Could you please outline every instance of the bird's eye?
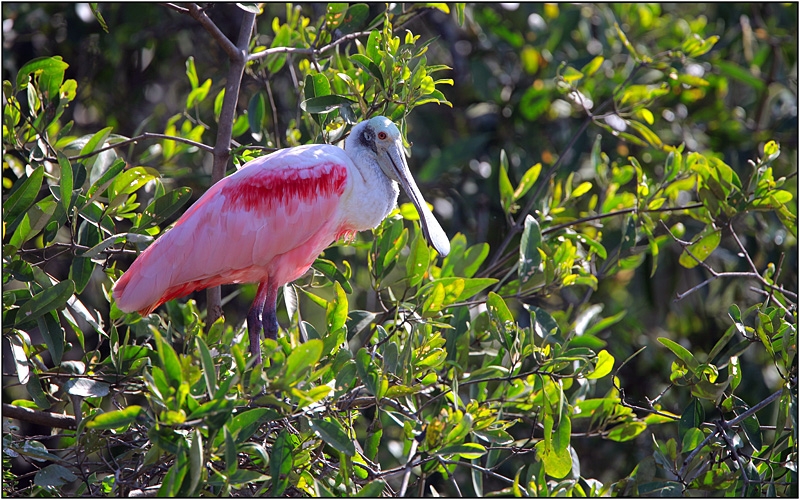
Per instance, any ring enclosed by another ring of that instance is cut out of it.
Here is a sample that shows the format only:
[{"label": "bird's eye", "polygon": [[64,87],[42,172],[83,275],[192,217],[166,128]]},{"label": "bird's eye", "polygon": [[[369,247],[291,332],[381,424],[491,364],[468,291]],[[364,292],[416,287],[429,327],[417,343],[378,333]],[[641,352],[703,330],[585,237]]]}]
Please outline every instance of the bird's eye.
[{"label": "bird's eye", "polygon": [[387,133],[383,131],[380,131],[378,134],[378,138],[381,140],[385,140],[387,137]]}]

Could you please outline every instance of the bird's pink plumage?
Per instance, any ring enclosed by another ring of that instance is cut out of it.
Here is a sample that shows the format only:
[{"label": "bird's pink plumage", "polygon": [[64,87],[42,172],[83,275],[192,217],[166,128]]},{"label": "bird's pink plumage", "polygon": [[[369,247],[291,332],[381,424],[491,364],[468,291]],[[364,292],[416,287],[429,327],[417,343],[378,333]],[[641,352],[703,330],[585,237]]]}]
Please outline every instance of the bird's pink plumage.
[{"label": "bird's pink plumage", "polygon": [[228,283],[260,282],[271,276],[286,282],[296,279],[307,270],[322,250],[352,228],[342,226],[337,214],[338,204],[347,184],[348,168],[344,162],[314,161],[287,163],[292,157],[270,155],[253,161],[244,168],[214,185],[163,235],[136,259],[115,285],[113,294],[118,307],[124,311],[138,311],[146,315],[163,303],[201,289]]}]

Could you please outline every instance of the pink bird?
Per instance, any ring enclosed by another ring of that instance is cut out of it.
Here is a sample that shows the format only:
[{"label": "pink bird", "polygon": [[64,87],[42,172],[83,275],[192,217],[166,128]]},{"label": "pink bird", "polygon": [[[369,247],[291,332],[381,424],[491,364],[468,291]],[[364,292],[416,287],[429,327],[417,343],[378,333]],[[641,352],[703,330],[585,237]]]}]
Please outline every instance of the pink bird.
[{"label": "pink bird", "polygon": [[322,251],[339,238],[376,227],[396,206],[400,183],[417,209],[425,237],[441,256],[447,256],[450,248],[447,236],[429,209],[410,173],[405,157],[400,133],[395,124],[385,117],[375,117],[354,126],[343,149],[330,145],[310,145],[284,149],[248,162],[241,169],[212,186],[176,223],[141,254],[113,287],[113,296],[119,310],[147,315],[165,302],[205,288],[234,283],[259,283],[256,298],[247,316],[250,352],[261,363],[260,334],[263,328],[266,337],[275,339],[279,328],[276,315],[277,292],[280,287],[302,276]]}]

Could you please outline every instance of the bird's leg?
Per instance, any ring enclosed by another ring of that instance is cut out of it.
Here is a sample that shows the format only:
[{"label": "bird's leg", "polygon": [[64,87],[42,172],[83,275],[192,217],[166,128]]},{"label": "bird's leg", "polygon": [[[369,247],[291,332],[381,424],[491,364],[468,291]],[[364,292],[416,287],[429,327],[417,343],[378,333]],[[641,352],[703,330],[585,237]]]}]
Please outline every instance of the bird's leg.
[{"label": "bird's leg", "polygon": [[265,334],[265,338],[276,340],[279,328],[276,311],[277,305],[277,296],[278,288],[271,278],[270,278],[267,283],[265,295],[265,307],[263,310],[262,321]]},{"label": "bird's leg", "polygon": [[250,352],[256,359],[256,364],[261,364],[260,333],[263,327],[263,321],[262,316],[268,293],[268,281],[260,282],[257,292],[256,297],[248,313],[247,318],[248,332],[250,344]]}]

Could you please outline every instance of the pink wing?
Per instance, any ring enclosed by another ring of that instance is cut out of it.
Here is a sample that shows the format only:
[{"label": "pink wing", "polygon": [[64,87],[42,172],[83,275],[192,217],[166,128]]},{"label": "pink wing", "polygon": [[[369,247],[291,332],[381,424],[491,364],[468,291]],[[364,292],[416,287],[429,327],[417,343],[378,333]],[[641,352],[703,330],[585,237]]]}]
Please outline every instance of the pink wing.
[{"label": "pink wing", "polygon": [[349,230],[340,219],[339,201],[347,186],[349,159],[342,149],[331,146],[307,146],[288,149],[251,161],[235,173],[214,185],[166,232],[139,256],[114,286],[113,295],[119,308],[124,311],[139,311],[146,315],[165,302],[204,288],[230,283],[261,282],[271,275],[280,285],[296,279],[304,274],[322,250]]}]

